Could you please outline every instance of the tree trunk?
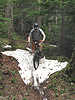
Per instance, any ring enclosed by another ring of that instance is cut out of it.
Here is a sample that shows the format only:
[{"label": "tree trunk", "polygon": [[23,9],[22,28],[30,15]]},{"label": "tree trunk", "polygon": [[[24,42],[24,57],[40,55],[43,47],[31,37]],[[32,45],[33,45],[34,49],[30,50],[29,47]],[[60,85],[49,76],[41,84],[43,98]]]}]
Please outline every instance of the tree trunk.
[{"label": "tree trunk", "polygon": [[[23,15],[21,18],[21,32],[23,35],[24,30],[23,19]],[[22,10],[23,8],[23,2],[22,4]],[[21,12],[22,14],[24,13],[22,12]]]},{"label": "tree trunk", "polygon": [[24,28],[23,23],[23,19],[21,17],[21,32],[23,35]]},{"label": "tree trunk", "polygon": [[75,84],[75,47],[74,50],[72,54],[71,59],[67,67],[65,73],[66,71],[66,74],[71,78],[71,82],[72,80]]},{"label": "tree trunk", "polygon": [[11,0],[11,3],[8,3],[7,8],[7,16],[6,14],[7,18],[10,18],[10,21],[8,25],[8,35],[9,37],[12,31],[13,33],[13,2]]},{"label": "tree trunk", "polygon": [[[39,25],[40,28],[41,24],[41,17],[40,15],[37,19],[37,21]],[[41,7],[39,7],[38,10],[41,10]],[[40,0],[38,0],[38,3],[40,3]]]},{"label": "tree trunk", "polygon": [[50,35],[50,20],[51,18],[49,17],[48,27],[48,31]]},{"label": "tree trunk", "polygon": [[[64,47],[63,49],[64,45],[64,9],[62,8],[62,14],[61,12],[62,16],[62,20],[61,29],[61,51],[63,51]],[[64,5],[62,2],[62,6]],[[63,1],[64,1],[65,0],[63,0]]]}]

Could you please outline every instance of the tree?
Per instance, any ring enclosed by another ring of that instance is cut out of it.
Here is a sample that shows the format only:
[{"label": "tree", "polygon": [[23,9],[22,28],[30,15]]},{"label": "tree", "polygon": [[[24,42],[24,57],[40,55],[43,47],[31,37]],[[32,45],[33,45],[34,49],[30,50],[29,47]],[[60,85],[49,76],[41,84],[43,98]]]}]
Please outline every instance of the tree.
[{"label": "tree", "polygon": [[[67,67],[66,68],[66,72],[70,78],[71,81],[75,82],[75,31],[74,33],[75,29],[75,0],[69,0],[65,2],[66,14],[67,18],[66,23],[66,29],[65,27],[66,32],[65,37],[68,38],[66,39],[70,41],[69,44],[68,42],[66,47],[68,47],[68,51],[67,52],[69,53],[68,56],[70,54],[71,55],[71,59]],[[70,52],[69,51],[70,48]]]},{"label": "tree", "polygon": [[[37,19],[37,21],[39,25],[40,28],[41,24],[41,17],[40,15]],[[38,11],[42,10],[41,9],[41,7],[38,7]],[[41,2],[41,0],[38,0],[39,5]]]},{"label": "tree", "polygon": [[4,0],[0,0],[0,35],[1,35],[7,32],[7,27],[9,20],[9,18],[6,18],[6,14],[5,9],[7,5],[7,0],[2,1]]},{"label": "tree", "polygon": [[10,21],[8,25],[8,36],[10,36],[10,35],[13,31],[13,2],[14,1],[10,0],[7,2],[7,5],[6,14],[7,12],[6,17],[11,19],[10,20]]},{"label": "tree", "polygon": [[14,30],[22,35],[25,35],[25,33],[29,32],[30,29],[32,25],[31,22],[32,24],[32,18],[34,17],[29,16],[31,17],[26,17],[27,13],[28,15],[29,9],[32,10],[34,6],[32,6],[32,3],[31,5],[30,0],[26,1],[28,0],[18,0],[20,1],[17,0],[14,5]]},{"label": "tree", "polygon": [[64,3],[65,7],[64,5],[65,13],[65,22],[64,33],[65,31],[64,38],[64,43],[65,41],[64,46],[64,50],[66,55],[70,58],[73,51],[73,46],[75,39],[75,31],[74,33],[75,27],[75,22],[74,24],[75,20],[75,0],[66,0]]},{"label": "tree", "polygon": [[[60,13],[58,12],[59,11],[59,8],[58,7],[61,7],[59,6],[60,3],[58,1],[55,0],[51,0],[49,1],[49,0],[43,0],[43,2],[40,3],[41,10],[39,12],[37,11],[37,15],[41,15],[41,16],[44,16],[42,17],[42,28],[43,28],[43,30],[45,30],[45,33],[46,33],[47,37],[46,37],[48,41],[50,41],[50,43],[51,43],[56,40],[54,39],[55,37],[58,38],[58,34],[59,34],[60,30],[58,31],[58,28],[60,28],[58,27],[57,14]],[[57,44],[55,42],[53,44]],[[60,26],[60,25],[59,25]],[[45,28],[46,27],[46,28]],[[46,29],[46,30],[45,29]],[[58,40],[58,39],[57,40]]]},{"label": "tree", "polygon": [[61,51],[65,50],[64,49],[64,6],[63,8],[64,4],[64,0],[62,0],[62,4],[61,8],[62,6],[61,13],[62,18],[61,27]]},{"label": "tree", "polygon": [[[66,71],[65,72],[66,72],[66,74],[68,74],[68,76],[71,78],[71,81],[75,82],[75,48],[74,48],[74,52],[72,54],[70,62],[69,62],[68,66],[66,67]],[[75,47],[75,46],[74,46]]]}]

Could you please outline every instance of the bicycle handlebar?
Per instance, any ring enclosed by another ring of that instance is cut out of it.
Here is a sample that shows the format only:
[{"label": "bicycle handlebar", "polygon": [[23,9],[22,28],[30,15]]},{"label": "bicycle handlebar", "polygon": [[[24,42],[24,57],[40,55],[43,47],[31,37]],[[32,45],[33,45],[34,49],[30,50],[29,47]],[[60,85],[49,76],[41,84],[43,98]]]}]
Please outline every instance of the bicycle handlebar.
[{"label": "bicycle handlebar", "polygon": [[37,44],[38,43],[44,43],[41,41],[37,41],[33,42],[29,42],[32,44],[33,43]]}]

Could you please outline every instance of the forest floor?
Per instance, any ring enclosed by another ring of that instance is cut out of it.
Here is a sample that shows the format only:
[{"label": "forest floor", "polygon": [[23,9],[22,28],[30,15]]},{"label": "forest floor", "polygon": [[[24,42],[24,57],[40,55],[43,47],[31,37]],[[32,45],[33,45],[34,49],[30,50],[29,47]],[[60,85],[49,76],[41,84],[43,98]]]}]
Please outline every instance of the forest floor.
[{"label": "forest floor", "polygon": [[[55,74],[50,75],[50,76],[47,80],[40,84],[39,88],[45,93],[41,95],[39,91],[34,87],[33,88],[32,84],[27,85],[25,84],[20,76],[18,71],[21,69],[18,67],[18,63],[16,59],[10,56],[7,56],[2,54],[2,57],[3,59],[0,58],[0,62],[1,60],[3,65],[0,64],[0,100],[75,100],[75,85],[71,80],[64,72],[64,70],[53,73]],[[17,47],[20,46],[23,48],[23,45],[25,49],[25,42],[22,42],[22,38],[20,42],[20,40],[20,39],[19,40],[16,44],[19,45],[15,47],[19,48]],[[20,43],[21,43],[23,44],[21,45]]]},{"label": "forest floor", "polygon": [[48,79],[44,82],[40,84],[40,88],[44,93],[42,96],[39,91],[32,86],[31,84],[27,85],[24,83],[20,76],[18,72],[21,69],[18,66],[18,62],[15,60],[17,59],[15,59],[10,56],[2,55],[3,57],[3,65],[0,65],[0,100],[75,100],[75,84],[71,82],[70,78],[68,78],[68,77],[64,72],[63,70],[55,73],[50,76],[49,79]]}]

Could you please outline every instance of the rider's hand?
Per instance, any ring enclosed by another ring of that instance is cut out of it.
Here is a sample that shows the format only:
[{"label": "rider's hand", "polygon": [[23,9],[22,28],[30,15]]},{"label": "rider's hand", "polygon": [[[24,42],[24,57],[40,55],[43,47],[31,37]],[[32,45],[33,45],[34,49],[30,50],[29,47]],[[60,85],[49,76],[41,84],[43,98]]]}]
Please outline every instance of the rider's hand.
[{"label": "rider's hand", "polygon": [[30,43],[30,41],[27,42]]},{"label": "rider's hand", "polygon": [[42,39],[39,44],[38,42],[38,45],[42,45],[40,44],[43,43]]},{"label": "rider's hand", "polygon": [[44,40],[41,40],[41,42],[44,42]]},{"label": "rider's hand", "polygon": [[41,43],[38,43],[38,45],[41,45]]}]

